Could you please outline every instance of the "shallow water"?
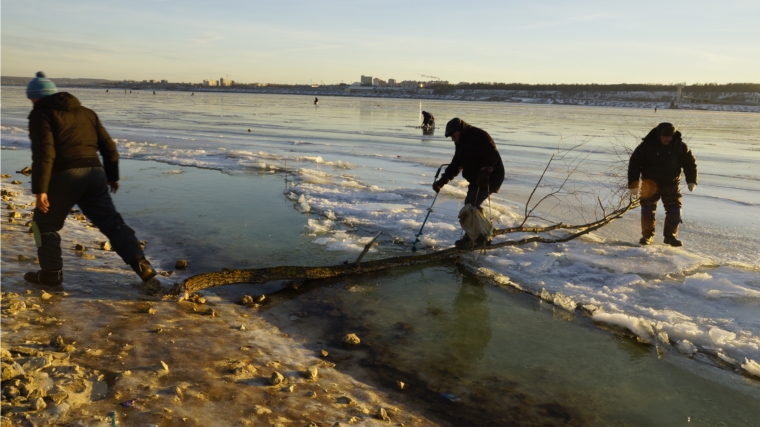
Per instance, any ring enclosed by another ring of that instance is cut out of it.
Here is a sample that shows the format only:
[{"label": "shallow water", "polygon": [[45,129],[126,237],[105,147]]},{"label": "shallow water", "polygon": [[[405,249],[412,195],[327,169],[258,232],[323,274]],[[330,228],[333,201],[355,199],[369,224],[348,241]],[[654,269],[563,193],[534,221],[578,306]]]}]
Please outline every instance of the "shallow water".
[{"label": "shallow water", "polygon": [[[146,93],[127,100],[86,90],[76,94],[98,111],[126,158],[161,161],[122,161],[123,186],[115,200],[125,219],[136,228],[167,270],[178,256],[191,260],[190,273],[229,266],[238,268],[290,264],[332,265],[355,257],[365,237],[384,230],[384,242],[369,257],[400,253],[405,247],[390,244],[392,238],[411,238],[429,203],[430,166],[448,161],[452,146],[440,137],[419,136],[412,127],[419,104],[414,101],[341,99],[317,109],[303,107],[300,97],[203,95],[189,104],[184,95],[169,93],[159,102]],[[381,365],[418,378],[428,391],[452,393],[493,419],[506,418],[524,394],[529,408],[556,403],[580,422],[601,425],[619,423],[672,425],[698,421],[706,425],[751,425],[760,413],[757,380],[716,367],[715,358],[698,353],[693,361],[672,349],[660,359],[655,348],[598,329],[591,321],[525,295],[498,288],[449,265],[339,282],[335,288],[319,288],[292,299],[293,313],[309,309],[314,294],[344,313],[337,323],[326,321],[325,331],[362,327]],[[680,313],[704,317],[710,336],[716,327],[738,332],[732,355],[755,354],[752,346],[758,334],[758,301],[751,292],[760,288],[756,256],[760,238],[757,225],[758,181],[749,166],[758,155],[758,119],[750,114],[667,112],[668,118],[690,129],[702,176],[698,193],[685,197],[689,252],[677,251],[658,245],[648,252],[622,244],[636,239],[636,213],[600,233],[600,240],[555,247],[539,247],[482,257],[478,262],[528,288],[554,291],[590,286],[572,297],[576,300],[615,307],[630,315],[669,321]],[[608,140],[632,128],[652,126],[662,119],[640,110],[527,107],[461,103],[427,103],[440,120],[448,114],[474,118],[496,138],[510,175],[496,202],[504,224],[515,214],[562,129],[581,139],[584,135],[599,134],[590,144],[600,149]],[[456,234],[455,219],[461,197],[455,192],[443,195],[429,225],[432,246],[450,244]],[[3,146],[25,146],[20,126],[29,107],[3,90]],[[3,150],[3,171],[28,165],[28,147],[18,151]],[[179,166],[189,165],[221,169],[227,173]],[[301,194],[311,213],[299,212]],[[283,173],[269,172],[286,168],[292,173],[287,184]],[[715,298],[708,291],[715,288],[729,295]],[[323,156],[323,164],[305,157]],[[465,412],[476,421],[478,411]]]}]

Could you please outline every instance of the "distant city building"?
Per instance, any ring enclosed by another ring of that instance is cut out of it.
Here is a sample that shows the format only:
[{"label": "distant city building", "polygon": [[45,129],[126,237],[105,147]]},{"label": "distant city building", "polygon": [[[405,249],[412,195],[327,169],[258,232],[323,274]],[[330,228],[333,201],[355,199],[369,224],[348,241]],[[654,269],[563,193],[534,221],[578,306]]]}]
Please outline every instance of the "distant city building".
[{"label": "distant city building", "polygon": [[168,80],[161,80],[161,84],[168,84]]},{"label": "distant city building", "polygon": [[395,79],[391,78],[388,81],[388,86],[392,87],[396,87],[397,85],[397,83]]},{"label": "distant city building", "polygon": [[211,79],[204,79],[203,81],[203,85],[206,86],[219,86],[219,82],[217,80]]},{"label": "distant city building", "polygon": [[220,78],[219,82],[219,86],[230,86],[231,84],[230,80],[224,78]]},{"label": "distant city building", "polygon": [[379,85],[380,87],[380,79],[376,78],[375,77],[372,81],[372,86],[378,87]]},{"label": "distant city building", "polygon": [[361,78],[361,84],[364,85],[373,85],[373,80],[372,76],[366,76],[362,75]]},{"label": "distant city building", "polygon": [[153,79],[149,80],[150,85],[151,84],[153,84],[156,82],[154,81],[156,80]]}]

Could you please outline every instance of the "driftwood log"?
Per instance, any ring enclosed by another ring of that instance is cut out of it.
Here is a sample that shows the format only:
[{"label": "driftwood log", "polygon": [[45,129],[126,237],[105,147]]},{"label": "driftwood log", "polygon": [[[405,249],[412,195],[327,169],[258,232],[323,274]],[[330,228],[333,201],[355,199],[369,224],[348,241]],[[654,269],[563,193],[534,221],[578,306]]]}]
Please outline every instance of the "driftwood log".
[{"label": "driftwood log", "polygon": [[[532,243],[559,243],[569,241],[604,227],[639,205],[638,199],[632,199],[629,203],[593,222],[579,225],[555,224],[544,227],[518,227],[496,230],[494,236],[515,233],[536,233],[537,235],[515,240],[495,241],[489,245],[468,250],[449,248],[424,254],[399,256],[356,263],[347,263],[330,266],[286,266],[246,269],[227,269],[199,274],[188,278],[182,283],[177,285],[168,295],[183,299],[193,292],[222,285],[242,283],[251,284],[261,284],[277,280],[311,280],[332,278],[370,273],[398,267],[411,266],[458,259],[460,255],[476,250],[490,250],[510,246],[517,246]],[[537,234],[557,230],[570,230],[566,236],[553,238]]]}]

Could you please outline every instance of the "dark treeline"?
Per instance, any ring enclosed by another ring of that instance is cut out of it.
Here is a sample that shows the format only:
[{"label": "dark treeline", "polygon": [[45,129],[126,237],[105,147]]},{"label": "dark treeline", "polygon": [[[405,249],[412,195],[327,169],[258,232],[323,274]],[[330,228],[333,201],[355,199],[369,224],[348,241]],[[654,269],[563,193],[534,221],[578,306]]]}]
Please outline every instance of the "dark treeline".
[{"label": "dark treeline", "polygon": [[[629,84],[625,83],[619,84],[537,84],[481,82],[454,85],[430,83],[427,87],[443,91],[451,91],[459,89],[478,90],[552,91],[569,92],[582,92],[586,91],[601,92],[641,91],[646,92],[670,92],[678,90],[675,84]],[[760,83],[730,83],[726,84],[709,83],[701,84],[686,85],[683,91],[690,92],[760,92]]]}]

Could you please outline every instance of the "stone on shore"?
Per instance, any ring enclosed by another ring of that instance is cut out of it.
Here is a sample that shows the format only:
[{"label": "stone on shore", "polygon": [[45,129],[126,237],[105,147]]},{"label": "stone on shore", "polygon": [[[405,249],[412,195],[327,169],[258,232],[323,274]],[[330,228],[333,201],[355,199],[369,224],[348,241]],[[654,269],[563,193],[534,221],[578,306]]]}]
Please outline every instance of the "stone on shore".
[{"label": "stone on shore", "polygon": [[360,339],[356,334],[352,333],[349,333],[343,337],[341,341],[343,345],[347,347],[360,345],[361,341]]}]

